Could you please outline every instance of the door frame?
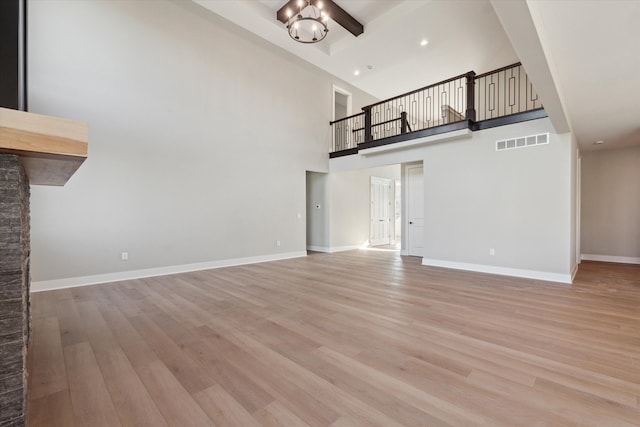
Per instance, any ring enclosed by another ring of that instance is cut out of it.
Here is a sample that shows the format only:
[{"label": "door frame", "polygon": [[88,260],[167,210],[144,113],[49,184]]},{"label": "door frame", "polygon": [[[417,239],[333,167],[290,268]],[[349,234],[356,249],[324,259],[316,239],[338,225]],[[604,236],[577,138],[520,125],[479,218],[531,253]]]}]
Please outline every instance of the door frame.
[{"label": "door frame", "polygon": [[[393,204],[393,229],[392,244],[402,243],[403,223],[403,203],[404,199],[402,183],[402,177],[399,179],[393,180],[393,195],[394,199]],[[399,211],[399,217],[396,221],[396,216]]]},{"label": "door frame", "polygon": [[576,238],[575,246],[576,244],[575,253],[576,257],[575,261],[577,265],[581,264],[582,257],[581,250],[581,193],[582,189],[581,180],[581,154],[579,149],[576,149],[576,206],[575,210],[576,216],[576,228],[575,232]]}]

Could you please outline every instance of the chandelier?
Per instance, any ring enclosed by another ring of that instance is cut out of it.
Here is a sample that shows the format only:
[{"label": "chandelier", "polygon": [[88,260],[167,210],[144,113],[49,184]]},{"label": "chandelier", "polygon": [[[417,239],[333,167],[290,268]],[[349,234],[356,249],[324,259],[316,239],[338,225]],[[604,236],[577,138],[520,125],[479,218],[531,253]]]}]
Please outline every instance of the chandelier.
[{"label": "chandelier", "polygon": [[287,17],[287,27],[290,37],[296,41],[302,43],[316,43],[322,41],[326,36],[328,32],[327,22],[329,18],[328,14],[322,10],[324,3],[320,0],[298,0],[297,5],[299,11],[295,14],[292,13],[291,9],[287,9],[286,13]]}]

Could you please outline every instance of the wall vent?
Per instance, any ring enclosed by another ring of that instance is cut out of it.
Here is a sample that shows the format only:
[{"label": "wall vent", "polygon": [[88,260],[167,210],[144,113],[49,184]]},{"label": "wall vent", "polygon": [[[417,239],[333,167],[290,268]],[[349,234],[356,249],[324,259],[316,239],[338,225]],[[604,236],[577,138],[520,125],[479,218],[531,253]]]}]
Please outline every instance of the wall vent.
[{"label": "wall vent", "polygon": [[496,151],[499,151],[512,149],[529,147],[539,145],[549,144],[549,133],[540,134],[520,137],[503,140],[496,141]]}]

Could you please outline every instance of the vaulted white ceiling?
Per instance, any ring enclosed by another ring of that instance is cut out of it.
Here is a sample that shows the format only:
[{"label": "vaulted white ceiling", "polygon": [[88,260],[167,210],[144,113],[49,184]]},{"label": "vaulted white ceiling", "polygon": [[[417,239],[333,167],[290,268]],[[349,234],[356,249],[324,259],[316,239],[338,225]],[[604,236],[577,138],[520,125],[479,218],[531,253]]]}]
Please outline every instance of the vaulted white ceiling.
[{"label": "vaulted white ceiling", "polygon": [[[284,25],[275,19],[277,10],[285,4],[287,0],[192,0],[204,7],[378,98],[383,99],[473,70],[480,73],[517,62],[517,58],[488,0],[454,1],[407,0],[336,0],[339,5],[365,26],[364,34],[356,37],[331,20],[327,39],[312,45],[299,44],[290,38]],[[424,38],[429,42],[426,47],[419,44]],[[360,72],[359,76],[354,75],[355,70]]]},{"label": "vaulted white ceiling", "polygon": [[[391,97],[472,70],[483,73],[521,60],[541,95],[546,92],[548,99],[542,98],[554,123],[563,123],[574,131],[582,149],[598,149],[640,144],[640,97],[640,49],[636,45],[640,35],[640,0],[553,0],[336,0],[341,7],[364,25],[365,33],[356,38],[334,22],[329,22],[330,33],[323,42],[312,45],[304,45],[291,40],[283,24],[276,20],[276,12],[287,0],[192,0],[197,4],[363,90],[380,99]],[[606,140],[605,144],[597,147],[592,144],[597,140]],[[524,22],[507,22],[514,16]],[[508,13],[515,5],[519,13]],[[427,47],[419,45],[423,39],[428,41]]]}]

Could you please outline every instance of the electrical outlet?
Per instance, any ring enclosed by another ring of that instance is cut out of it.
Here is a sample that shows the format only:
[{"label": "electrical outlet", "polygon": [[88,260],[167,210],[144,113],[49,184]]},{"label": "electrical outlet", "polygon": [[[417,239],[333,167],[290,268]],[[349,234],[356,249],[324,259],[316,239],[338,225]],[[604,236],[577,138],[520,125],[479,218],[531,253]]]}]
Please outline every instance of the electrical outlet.
[{"label": "electrical outlet", "polygon": [[489,255],[491,256],[495,256],[495,250],[494,248],[490,248],[489,251]]},{"label": "electrical outlet", "polygon": [[122,252],[121,255],[121,260],[125,261],[128,260],[128,252]]},{"label": "electrical outlet", "polygon": [[281,241],[279,240],[276,241],[276,246],[279,247],[281,246]]}]

